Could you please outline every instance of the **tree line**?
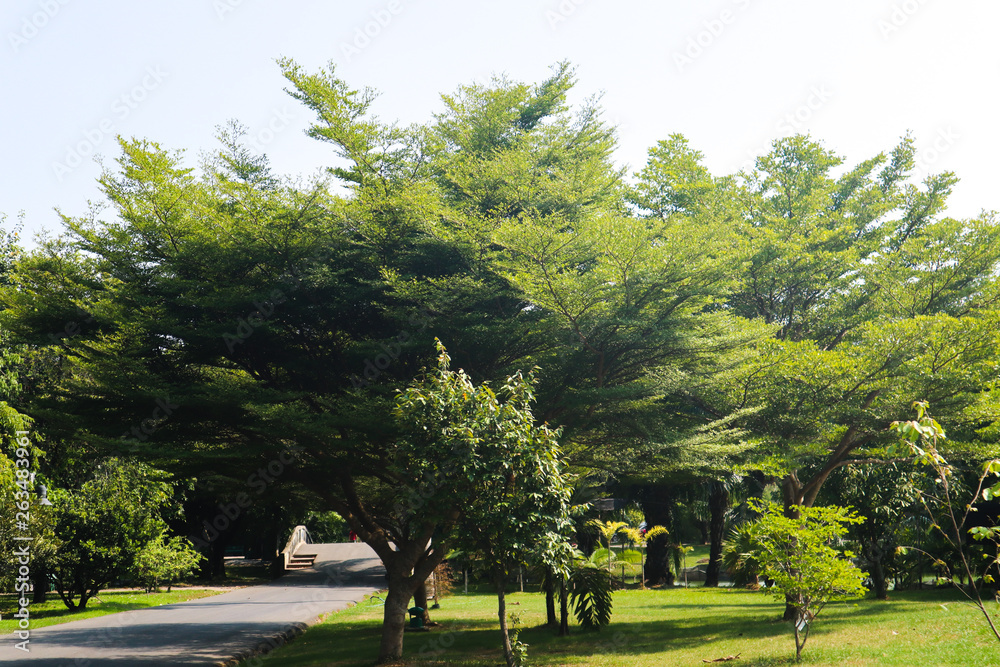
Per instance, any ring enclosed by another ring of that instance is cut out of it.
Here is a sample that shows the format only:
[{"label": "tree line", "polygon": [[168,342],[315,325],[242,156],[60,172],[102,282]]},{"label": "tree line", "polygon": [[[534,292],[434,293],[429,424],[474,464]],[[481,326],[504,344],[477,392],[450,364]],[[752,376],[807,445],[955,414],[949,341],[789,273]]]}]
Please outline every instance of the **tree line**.
[{"label": "tree line", "polygon": [[[294,512],[334,510],[381,556],[390,577],[381,660],[400,657],[406,606],[450,549],[461,546],[491,555],[497,581],[524,558],[526,524],[548,536],[543,552],[552,572],[566,577],[576,489],[626,491],[641,503],[649,526],[669,523],[671,489],[694,480],[708,488],[712,580],[718,577],[733,472],[777,486],[786,515],[814,504],[841,469],[878,470],[878,492],[904,484],[908,473],[893,468],[891,423],[908,418],[913,400],[927,401],[952,432],[951,445],[972,461],[995,442],[1000,233],[993,213],[957,221],[944,213],[957,177],[948,171],[914,182],[914,139],[907,135],[885,151],[853,165],[808,135],[779,138],[748,172],[714,176],[685,137],[673,134],[649,149],[647,163],[633,175],[615,163],[616,136],[595,99],[568,105],[575,74],[565,62],[537,85],[497,78],[448,93],[429,122],[404,127],[374,115],[375,91],[353,88],[331,67],[313,72],[282,58],[288,93],[315,114],[307,135],[331,147],[331,167],[316,177],[297,180],[273,173],[266,156],[249,150],[237,122],[218,129],[219,147],[192,164],[183,153],[147,139],[119,139],[120,155],[98,180],[103,200],[81,216],[61,215],[66,231],[27,252],[12,244],[3,267],[4,397],[39,433],[39,478],[63,489],[83,488],[97,462],[112,456],[137,460],[184,482],[184,513],[172,519],[175,533],[200,540],[208,571],[219,571],[231,531],[212,526],[222,508],[247,491],[248,478],[270,479],[248,511],[271,548]],[[669,540],[650,539],[647,581],[668,578]],[[275,461],[295,461],[260,478]]]}]

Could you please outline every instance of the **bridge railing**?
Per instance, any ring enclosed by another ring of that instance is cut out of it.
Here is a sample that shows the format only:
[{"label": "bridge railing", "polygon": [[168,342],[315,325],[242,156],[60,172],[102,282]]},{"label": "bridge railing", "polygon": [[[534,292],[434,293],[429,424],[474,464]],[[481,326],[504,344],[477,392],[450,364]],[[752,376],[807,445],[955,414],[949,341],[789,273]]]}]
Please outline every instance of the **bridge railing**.
[{"label": "bridge railing", "polygon": [[308,530],[304,525],[298,525],[293,530],[289,539],[281,553],[283,558],[285,570],[287,568],[290,559],[301,545],[312,543],[312,540]]}]

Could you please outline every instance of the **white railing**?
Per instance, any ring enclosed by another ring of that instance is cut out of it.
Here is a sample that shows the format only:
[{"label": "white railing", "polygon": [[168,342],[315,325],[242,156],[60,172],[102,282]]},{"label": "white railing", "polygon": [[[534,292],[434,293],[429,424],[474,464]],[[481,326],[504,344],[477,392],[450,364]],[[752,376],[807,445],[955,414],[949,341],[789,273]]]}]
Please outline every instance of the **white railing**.
[{"label": "white railing", "polygon": [[299,525],[294,528],[290,537],[282,553],[284,564],[284,568],[287,569],[290,559],[301,545],[312,543],[311,537],[307,528],[303,525]]}]

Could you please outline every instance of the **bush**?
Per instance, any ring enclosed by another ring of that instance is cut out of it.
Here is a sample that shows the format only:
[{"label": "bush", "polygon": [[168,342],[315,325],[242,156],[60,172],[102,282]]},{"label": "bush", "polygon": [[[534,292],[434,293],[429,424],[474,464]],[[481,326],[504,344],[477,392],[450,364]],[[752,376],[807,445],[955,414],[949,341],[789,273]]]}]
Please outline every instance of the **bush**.
[{"label": "bush", "polygon": [[314,543],[334,543],[346,541],[348,529],[346,521],[336,512],[331,511],[323,512],[309,511],[301,522],[308,530]]},{"label": "bush", "polygon": [[762,566],[755,556],[755,552],[760,549],[760,545],[755,541],[752,535],[752,524],[747,523],[733,528],[723,547],[723,566],[732,578],[734,586],[740,587],[759,588],[762,571]]},{"label": "bush", "polygon": [[585,629],[599,629],[607,625],[610,621],[613,603],[611,581],[605,568],[583,561],[580,565],[572,570],[569,580],[571,591],[571,599],[577,619]]},{"label": "bush", "polygon": [[204,557],[196,551],[188,540],[178,537],[167,539],[165,533],[161,533],[157,538],[147,544],[137,556],[133,571],[139,582],[147,593],[158,591],[160,584],[167,584],[169,593],[171,584],[179,579],[192,573]]},{"label": "bush", "polygon": [[111,582],[125,577],[134,570],[140,552],[151,542],[162,536],[166,526],[160,514],[172,501],[172,488],[164,480],[165,474],[140,463],[111,458],[98,465],[94,477],[79,489],[62,494],[55,504],[55,532],[60,545],[51,567],[59,596],[70,610],[85,609],[88,601]]}]

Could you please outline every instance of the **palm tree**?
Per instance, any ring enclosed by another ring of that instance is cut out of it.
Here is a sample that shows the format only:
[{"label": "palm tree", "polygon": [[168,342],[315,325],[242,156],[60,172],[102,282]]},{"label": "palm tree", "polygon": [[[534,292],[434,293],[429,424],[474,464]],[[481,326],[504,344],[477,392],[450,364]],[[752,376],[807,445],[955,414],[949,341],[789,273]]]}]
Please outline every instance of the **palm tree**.
[{"label": "palm tree", "polygon": [[629,526],[625,521],[607,521],[603,522],[595,519],[590,522],[590,525],[598,529],[605,541],[608,552],[607,557],[607,566],[609,574],[609,581],[611,580],[612,574],[611,564],[613,556],[611,548],[611,542],[614,536]]},{"label": "palm tree", "polygon": [[640,565],[641,571],[640,588],[644,588],[644,569],[645,551],[649,541],[661,535],[669,535],[668,529],[660,525],[656,525],[643,532],[638,526],[629,526],[620,530],[620,531],[629,541],[633,545],[640,547]]}]

